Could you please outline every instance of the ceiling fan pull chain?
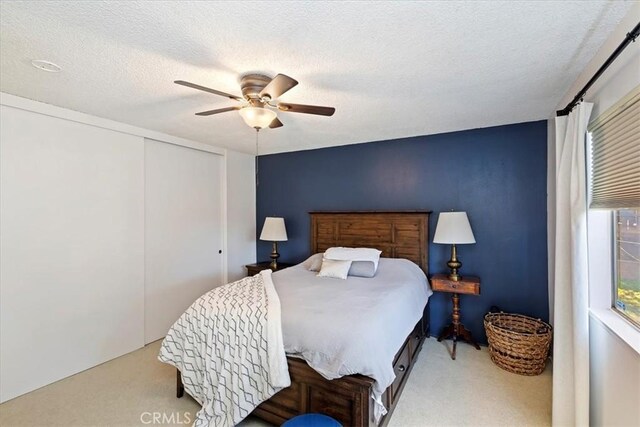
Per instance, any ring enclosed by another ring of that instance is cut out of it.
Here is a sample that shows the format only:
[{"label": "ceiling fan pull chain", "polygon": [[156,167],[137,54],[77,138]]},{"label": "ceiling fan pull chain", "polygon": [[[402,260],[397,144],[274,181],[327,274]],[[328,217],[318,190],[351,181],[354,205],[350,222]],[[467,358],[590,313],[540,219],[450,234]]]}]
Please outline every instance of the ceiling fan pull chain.
[{"label": "ceiling fan pull chain", "polygon": [[256,128],[256,148],[255,153],[256,151],[255,158],[255,173],[256,187],[259,186],[259,172],[258,165],[259,167],[259,162],[258,157],[259,159],[258,153],[259,155],[258,146],[258,140],[259,128]]}]

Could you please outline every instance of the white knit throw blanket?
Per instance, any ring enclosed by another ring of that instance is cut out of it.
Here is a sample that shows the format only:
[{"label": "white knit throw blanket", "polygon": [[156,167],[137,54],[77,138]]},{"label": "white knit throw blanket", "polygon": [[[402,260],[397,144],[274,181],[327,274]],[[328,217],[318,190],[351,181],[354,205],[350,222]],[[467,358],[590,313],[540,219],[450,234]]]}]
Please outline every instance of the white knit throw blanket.
[{"label": "white knit throw blanket", "polygon": [[170,329],[162,344],[158,359],[180,369],[185,390],[203,406],[197,414],[194,426],[234,426],[248,415],[262,402],[269,398],[281,389],[290,385],[290,381],[282,337],[279,299],[272,282],[270,269],[256,275],[213,289],[194,302]]}]

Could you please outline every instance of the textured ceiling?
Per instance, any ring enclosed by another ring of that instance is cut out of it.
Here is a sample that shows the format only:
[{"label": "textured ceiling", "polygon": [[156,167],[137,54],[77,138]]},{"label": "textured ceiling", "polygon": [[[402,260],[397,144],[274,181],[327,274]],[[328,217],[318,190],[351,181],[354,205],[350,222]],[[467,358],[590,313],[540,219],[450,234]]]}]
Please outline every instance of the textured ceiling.
[{"label": "textured ceiling", "polygon": [[[382,2],[162,2],[128,1],[18,2],[2,1],[0,12],[0,91],[189,139],[246,152],[255,152],[255,135],[235,111],[207,118],[194,116],[195,112],[232,105],[233,101],[173,84],[173,80],[182,79],[240,95],[238,83],[241,74],[257,71],[273,75],[279,72],[294,77],[301,83],[280,98],[287,102],[334,106],[337,110],[333,118],[279,112],[284,127],[260,132],[260,153],[279,152],[429,134],[548,118],[566,90],[628,10],[631,2],[586,1]],[[63,67],[56,75],[32,68],[31,59],[46,59]]]}]

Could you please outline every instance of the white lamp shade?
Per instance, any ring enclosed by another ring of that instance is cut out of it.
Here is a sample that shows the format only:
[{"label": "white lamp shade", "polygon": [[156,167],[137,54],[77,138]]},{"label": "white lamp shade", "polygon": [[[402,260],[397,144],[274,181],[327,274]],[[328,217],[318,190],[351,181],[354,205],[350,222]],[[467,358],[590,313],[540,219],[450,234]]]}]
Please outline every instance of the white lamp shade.
[{"label": "white lamp shade", "polygon": [[441,212],[439,216],[433,241],[434,243],[447,244],[471,244],[476,243],[468,218],[466,212]]},{"label": "white lamp shade", "polygon": [[286,241],[288,240],[285,226],[284,219],[279,217],[267,217],[265,220],[262,231],[260,236],[260,240],[269,241]]},{"label": "white lamp shade", "polygon": [[241,109],[240,108],[239,113],[247,125],[251,127],[260,129],[268,127],[275,118],[276,118],[277,114],[273,111],[267,108],[261,107],[245,107]]}]

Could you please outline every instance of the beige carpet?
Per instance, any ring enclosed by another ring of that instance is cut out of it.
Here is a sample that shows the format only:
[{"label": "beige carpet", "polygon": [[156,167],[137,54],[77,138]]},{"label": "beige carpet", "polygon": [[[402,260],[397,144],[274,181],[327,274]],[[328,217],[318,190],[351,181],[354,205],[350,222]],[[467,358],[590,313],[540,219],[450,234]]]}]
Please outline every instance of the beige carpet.
[{"label": "beige carpet", "polygon": [[[457,361],[452,361],[449,356],[449,343],[438,343],[433,337],[426,342],[388,427],[481,425],[488,426],[534,426],[551,425],[551,373],[549,367],[541,376],[525,377],[507,373],[491,363],[486,347],[479,351],[465,344],[458,345]],[[0,405],[0,423],[3,427],[14,426],[101,426],[186,425],[199,409],[197,403],[187,396],[181,399],[175,398],[175,369],[156,360],[160,342],[155,342],[142,349],[50,385]],[[240,424],[245,427],[267,426],[259,420],[250,418]]]}]

